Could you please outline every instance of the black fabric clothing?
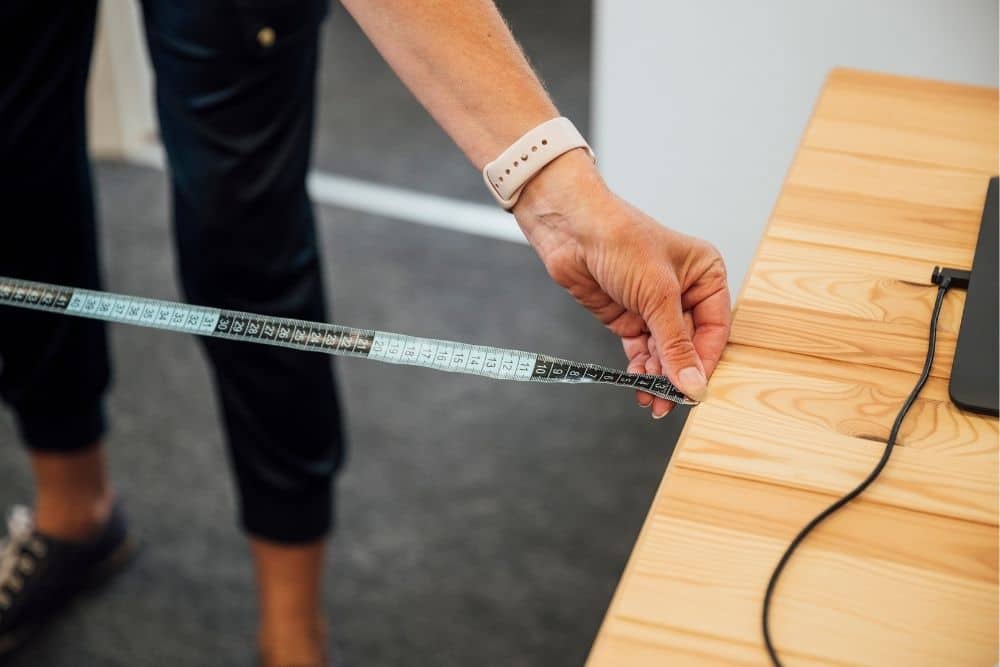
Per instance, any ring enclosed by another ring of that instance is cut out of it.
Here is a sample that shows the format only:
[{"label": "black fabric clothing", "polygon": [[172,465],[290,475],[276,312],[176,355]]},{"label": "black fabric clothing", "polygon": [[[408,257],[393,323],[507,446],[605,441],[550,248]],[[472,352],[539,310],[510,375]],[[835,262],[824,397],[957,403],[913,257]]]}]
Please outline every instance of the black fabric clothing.
[{"label": "black fabric clothing", "polygon": [[[191,303],[310,320],[327,319],[313,212],[305,187],[310,158],[320,24],[327,11],[326,0],[142,0],[144,23],[155,79],[156,106],[168,162],[179,270],[185,296]],[[93,190],[86,150],[85,93],[97,6],[96,0],[5,0],[0,11],[0,186],[7,213],[0,216],[0,275],[100,289]],[[332,521],[332,479],[342,460],[344,444],[337,393],[329,360],[300,351],[200,338],[211,366],[225,424],[244,528],[255,536],[283,543],[315,540],[329,531]],[[40,451],[74,451],[98,441],[106,428],[102,399],[111,377],[103,323],[14,309],[0,309],[0,395],[14,410],[27,447]]]}]

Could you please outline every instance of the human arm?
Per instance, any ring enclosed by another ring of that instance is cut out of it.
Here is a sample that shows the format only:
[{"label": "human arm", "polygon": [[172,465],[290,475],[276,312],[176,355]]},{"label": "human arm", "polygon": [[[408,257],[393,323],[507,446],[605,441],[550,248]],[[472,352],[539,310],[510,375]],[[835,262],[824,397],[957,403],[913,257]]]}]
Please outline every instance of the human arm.
[{"label": "human arm", "polygon": [[[667,229],[611,193],[585,152],[574,149],[545,167],[525,188],[514,211],[517,221],[552,277],[621,339],[633,371],[666,374],[681,390],[696,399],[704,396],[705,378],[712,373],[728,337],[730,310],[724,264],[710,244]],[[481,168],[528,130],[559,115],[491,0],[342,0],[344,4],[395,72],[477,168]],[[652,404],[654,416],[664,416],[672,404],[640,393],[640,405]],[[425,163],[432,169],[434,156],[428,155]]]}]

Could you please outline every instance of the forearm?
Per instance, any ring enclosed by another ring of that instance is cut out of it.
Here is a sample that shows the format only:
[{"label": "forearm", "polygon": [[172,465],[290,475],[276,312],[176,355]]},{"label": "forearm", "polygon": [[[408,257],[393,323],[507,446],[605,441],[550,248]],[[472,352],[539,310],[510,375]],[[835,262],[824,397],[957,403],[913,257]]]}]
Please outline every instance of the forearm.
[{"label": "forearm", "polygon": [[[530,129],[560,114],[531,68],[492,0],[341,0],[376,47],[404,83],[479,170]],[[574,150],[557,159],[527,184],[514,211],[525,235],[545,261],[551,247],[561,245],[569,208],[590,205],[608,194],[594,165],[584,151]],[[575,216],[578,224],[590,216]]]},{"label": "forearm", "polygon": [[345,6],[399,77],[479,170],[529,129],[559,114],[491,0],[342,0]]},{"label": "forearm", "polygon": [[[621,338],[630,360],[630,370],[655,374],[665,372],[686,394],[700,400],[704,398],[706,381],[719,358],[729,331],[729,300],[722,260],[710,245],[670,231],[613,195],[605,185],[586,151],[572,149],[547,165],[525,185],[513,211],[522,230],[541,257],[551,277]],[[559,115],[491,0],[341,0],[395,72],[479,170],[528,131]],[[653,407],[653,416],[662,417],[670,410],[669,402],[639,392],[640,405]],[[426,156],[427,167],[433,169],[433,156]]]}]

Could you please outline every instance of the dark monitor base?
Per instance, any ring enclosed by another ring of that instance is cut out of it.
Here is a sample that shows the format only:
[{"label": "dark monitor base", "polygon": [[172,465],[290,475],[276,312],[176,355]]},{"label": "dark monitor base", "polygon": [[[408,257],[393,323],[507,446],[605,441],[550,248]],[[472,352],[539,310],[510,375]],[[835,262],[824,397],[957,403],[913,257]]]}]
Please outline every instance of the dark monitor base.
[{"label": "dark monitor base", "polygon": [[998,289],[998,226],[998,177],[990,180],[958,339],[949,388],[952,401],[962,409],[994,416],[998,416],[998,388],[1000,384],[998,350],[998,303],[1000,296]]}]

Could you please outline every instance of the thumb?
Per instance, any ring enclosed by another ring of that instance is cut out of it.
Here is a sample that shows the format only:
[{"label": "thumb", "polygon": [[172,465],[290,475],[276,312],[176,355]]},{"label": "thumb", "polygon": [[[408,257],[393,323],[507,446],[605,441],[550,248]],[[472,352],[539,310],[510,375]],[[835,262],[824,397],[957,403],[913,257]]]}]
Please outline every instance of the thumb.
[{"label": "thumb", "polygon": [[663,371],[676,387],[693,400],[700,402],[707,398],[707,381],[703,365],[685,325],[679,298],[665,297],[652,311],[648,317],[644,318],[655,341]]}]

